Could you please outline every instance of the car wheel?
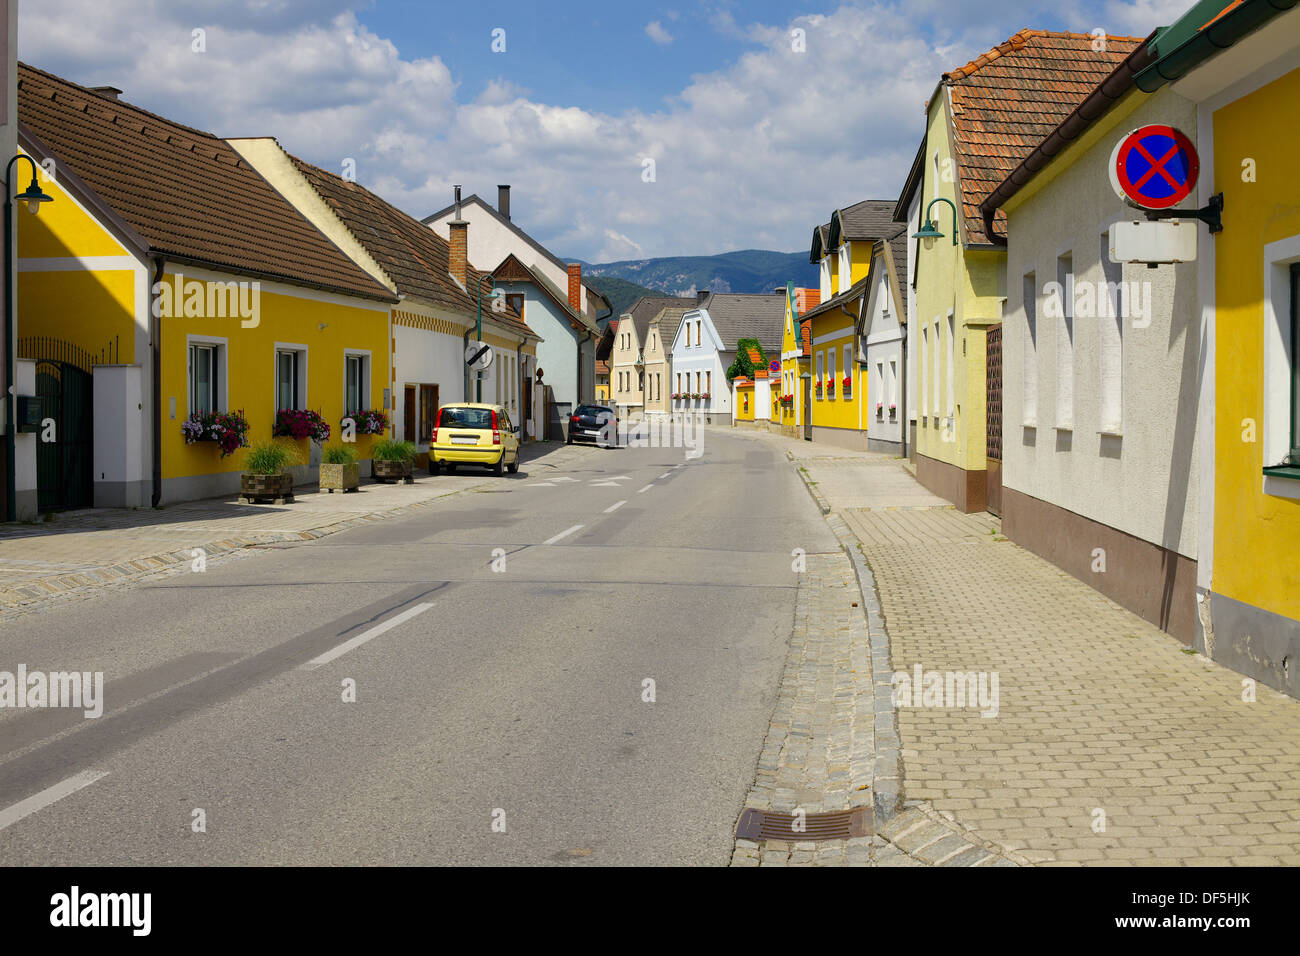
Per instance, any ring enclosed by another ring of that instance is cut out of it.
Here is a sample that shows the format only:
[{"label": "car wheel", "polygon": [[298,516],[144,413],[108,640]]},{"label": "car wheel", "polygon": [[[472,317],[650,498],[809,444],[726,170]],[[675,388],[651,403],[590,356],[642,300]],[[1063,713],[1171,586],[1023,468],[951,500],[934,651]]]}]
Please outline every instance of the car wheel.
[{"label": "car wheel", "polygon": [[574,444],[574,438],[570,435],[566,437],[566,445],[570,445]]},{"label": "car wheel", "polygon": [[447,470],[448,474],[452,474],[456,473],[457,465],[453,463],[448,462],[445,466]]},{"label": "car wheel", "polygon": [[430,475],[438,475],[440,472],[440,463],[431,457],[429,461],[429,471]]},{"label": "car wheel", "polygon": [[517,456],[515,461],[511,462],[507,467],[507,469],[510,474],[514,474],[518,473],[519,467],[519,462]]},{"label": "car wheel", "polygon": [[502,455],[495,464],[491,466],[492,473],[496,476],[501,476],[503,473],[504,457],[504,451]]}]

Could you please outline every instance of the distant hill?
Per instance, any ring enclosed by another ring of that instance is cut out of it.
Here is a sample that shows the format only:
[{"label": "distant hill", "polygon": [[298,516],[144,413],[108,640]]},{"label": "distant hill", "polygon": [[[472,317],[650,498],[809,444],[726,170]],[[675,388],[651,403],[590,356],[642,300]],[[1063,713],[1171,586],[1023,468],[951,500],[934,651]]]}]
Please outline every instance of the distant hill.
[{"label": "distant hill", "polygon": [[679,256],[594,264],[583,262],[584,277],[593,280],[593,286],[605,279],[617,279],[653,292],[647,294],[690,295],[705,288],[715,292],[768,293],[792,280],[799,287],[818,287],[820,282],[817,266],[808,262],[807,252],[788,253],[759,250],[745,250],[710,256]]},{"label": "distant hill", "polygon": [[592,276],[586,271],[590,268],[584,263],[584,281],[609,298],[613,307],[612,318],[619,316],[640,298],[661,294],[654,290],[611,276]]}]

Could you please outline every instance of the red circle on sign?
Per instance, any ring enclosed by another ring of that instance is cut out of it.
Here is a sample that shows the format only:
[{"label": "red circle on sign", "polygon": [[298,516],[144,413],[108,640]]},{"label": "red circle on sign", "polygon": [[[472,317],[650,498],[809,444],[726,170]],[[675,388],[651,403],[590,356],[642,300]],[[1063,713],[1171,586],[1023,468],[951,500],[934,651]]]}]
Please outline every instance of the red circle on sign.
[{"label": "red circle on sign", "polygon": [[[1195,188],[1199,173],[1199,157],[1195,147],[1182,132],[1170,126],[1150,125],[1134,131],[1125,138],[1117,152],[1115,173],[1119,184],[1125,195],[1139,207],[1151,209],[1166,209],[1177,205],[1188,197]],[[1147,142],[1171,141],[1173,146],[1164,148],[1157,156],[1147,149]],[[1143,187],[1155,180],[1158,189],[1170,189],[1166,195],[1154,195],[1143,191]],[[1137,166],[1144,171],[1136,177],[1130,175],[1129,162],[1135,152],[1139,154]],[[1172,171],[1166,165],[1181,158]]]}]

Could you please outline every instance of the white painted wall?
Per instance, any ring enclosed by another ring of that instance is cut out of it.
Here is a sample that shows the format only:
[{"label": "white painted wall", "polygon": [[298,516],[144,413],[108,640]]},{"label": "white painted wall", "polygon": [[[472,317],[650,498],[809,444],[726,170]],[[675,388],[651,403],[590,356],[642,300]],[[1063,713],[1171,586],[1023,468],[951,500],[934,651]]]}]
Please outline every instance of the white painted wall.
[{"label": "white painted wall", "polygon": [[[1197,298],[1197,263],[1148,269],[1142,265],[1113,266],[1127,283],[1138,282],[1150,291],[1150,315],[1126,318],[1122,333],[1122,435],[1102,435],[1102,319],[1075,314],[1073,325],[1073,431],[1057,430],[1059,321],[1048,317],[1043,286],[1057,278],[1058,257],[1070,252],[1077,283],[1096,283],[1103,278],[1101,236],[1116,220],[1136,218],[1111,189],[1107,169],[1113,145],[1129,130],[1150,123],[1170,124],[1196,139],[1196,116],[1193,103],[1165,89],[1129,111],[1123,107],[1105,121],[1112,126],[1088,152],[1009,214],[1008,303],[1003,334],[1004,486],[1059,506],[1191,558],[1197,557],[1198,367],[1202,325]],[[1026,328],[1023,276],[1035,272],[1037,292],[1037,428],[1024,428]]]},{"label": "white painted wall", "polygon": [[[464,401],[463,337],[394,324],[391,329],[397,346],[394,361],[395,374],[392,417],[396,435],[400,438],[405,435],[405,385],[429,384],[439,386],[439,404]],[[427,450],[429,435],[421,435],[418,444],[421,451]]]},{"label": "white painted wall", "polygon": [[[866,404],[862,411],[870,440],[901,443],[903,437],[901,408],[902,404],[902,330],[893,297],[882,284],[881,277],[887,275],[887,266],[883,260],[877,260],[876,274],[868,304],[869,323],[864,352],[867,368]],[[891,397],[900,411],[891,422],[889,411]],[[882,418],[877,419],[876,404],[881,403]]]},{"label": "white painted wall", "polygon": [[[697,309],[685,314],[673,345],[670,378],[672,385],[664,390],[670,395],[678,390],[676,386],[678,372],[684,377],[681,391],[689,393],[709,391],[712,399],[672,403],[674,411],[697,411],[729,416],[733,410],[732,391],[724,373],[734,359],[734,353],[722,351],[722,343],[712,324],[707,309]],[[700,344],[686,344],[688,325],[693,329],[696,318],[701,321]],[[700,372],[701,383],[698,390],[695,385],[695,375]],[[711,372],[711,386],[705,386],[706,372]],[[685,385],[688,373],[690,377],[690,386]]]}]

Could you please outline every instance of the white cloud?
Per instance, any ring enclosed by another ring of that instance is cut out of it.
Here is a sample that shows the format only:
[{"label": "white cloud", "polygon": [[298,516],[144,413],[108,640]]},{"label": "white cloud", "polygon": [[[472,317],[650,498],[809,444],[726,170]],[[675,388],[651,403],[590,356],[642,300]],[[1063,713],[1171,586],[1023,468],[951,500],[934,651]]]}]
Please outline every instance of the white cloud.
[{"label": "white cloud", "polygon": [[652,21],[645,26],[644,31],[648,37],[658,44],[663,45],[668,45],[672,43],[674,39],[672,35],[663,27],[659,21]]},{"label": "white cloud", "polygon": [[[938,0],[881,0],[775,23],[738,25],[725,10],[714,17],[715,28],[742,36],[752,48],[730,64],[691,77],[661,109],[605,113],[541,100],[503,77],[472,100],[459,97],[456,81],[439,56],[405,59],[396,43],[363,27],[350,10],[360,1],[331,0],[328,20],[316,16],[311,2],[240,0],[216,15],[197,0],[47,0],[19,8],[22,59],[87,85],[110,84],[123,88],[125,100],[223,136],[275,135],[287,149],[329,170],[354,157],[359,181],[417,217],[448,204],[452,182],[491,196],[496,183],[512,183],[514,219],[559,254],[593,261],[750,248],[798,249],[836,205],[896,195],[923,130],[923,105],[941,74],[1036,20],[1044,3],[1014,0],[991,26],[987,8]],[[1107,29],[1147,33],[1148,21],[1171,20],[1171,0],[1097,0],[1086,7],[1078,0],[1061,15],[1085,33],[1099,20]],[[191,53],[189,32],[197,25],[207,29],[207,53]],[[791,50],[790,29],[805,30],[807,53]],[[642,158],[656,159],[656,182],[642,182]]]}]

